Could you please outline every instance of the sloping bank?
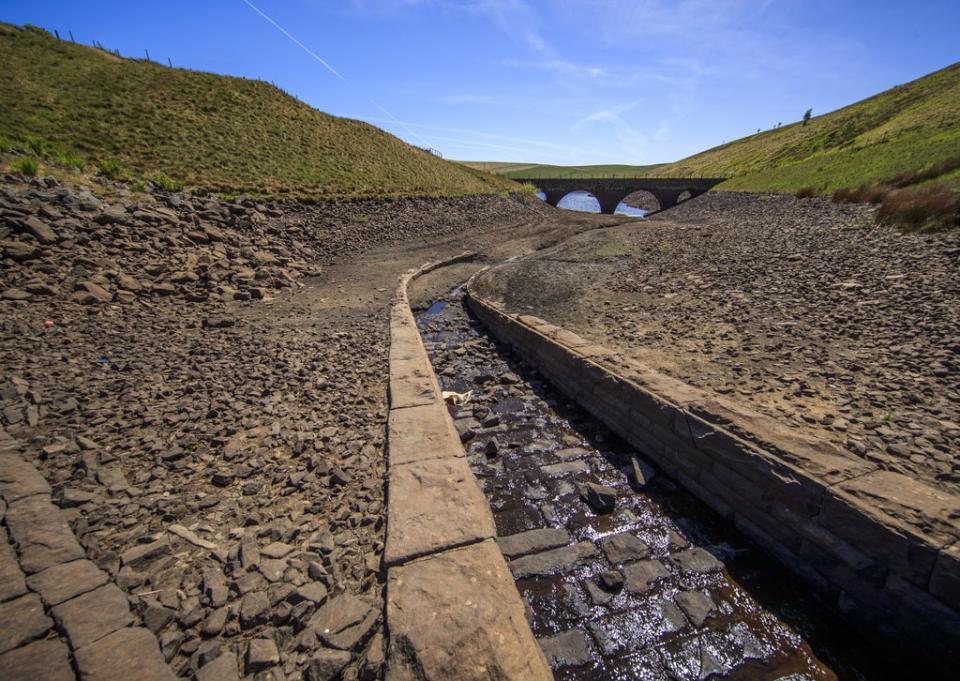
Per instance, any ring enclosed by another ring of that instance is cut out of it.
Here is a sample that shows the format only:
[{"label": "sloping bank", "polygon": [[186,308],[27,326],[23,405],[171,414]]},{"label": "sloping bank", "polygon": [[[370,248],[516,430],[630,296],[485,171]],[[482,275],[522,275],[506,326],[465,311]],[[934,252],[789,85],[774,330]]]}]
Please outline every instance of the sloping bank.
[{"label": "sloping bank", "polygon": [[388,440],[387,536],[384,557],[387,568],[387,624],[390,639],[387,680],[493,679],[535,681],[553,679],[548,664],[526,621],[523,603],[495,539],[496,529],[488,504],[467,462],[418,331],[407,297],[407,284],[421,274],[468,257],[462,256],[440,263],[433,263],[403,275],[391,313],[391,329]]},{"label": "sloping bank", "polygon": [[906,641],[936,664],[957,658],[960,645],[960,499],[905,476],[886,471],[785,426],[771,418],[660,373],[536,317],[508,313],[500,303],[484,297],[484,282],[496,274],[497,268],[480,271],[467,285],[468,305],[493,334],[510,345],[557,386],[623,438],[652,458],[663,470],[774,555],[843,614],[878,633]]}]

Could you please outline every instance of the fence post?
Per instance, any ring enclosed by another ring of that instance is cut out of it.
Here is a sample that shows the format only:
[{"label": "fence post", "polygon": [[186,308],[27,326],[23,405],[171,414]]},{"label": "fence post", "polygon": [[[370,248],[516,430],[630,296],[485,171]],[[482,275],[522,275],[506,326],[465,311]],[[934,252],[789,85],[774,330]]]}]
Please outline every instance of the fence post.
[{"label": "fence post", "polygon": [[61,40],[60,36],[57,29],[54,29],[54,33],[58,41]]},{"label": "fence post", "polygon": [[150,61],[150,57],[149,52],[145,47],[145,52],[147,61]]},{"label": "fence post", "polygon": [[69,36],[70,34],[70,39],[72,43],[75,43],[75,40],[71,30],[68,30]]},{"label": "fence post", "polygon": [[172,67],[172,62],[170,58],[168,56],[168,65],[171,69]]}]

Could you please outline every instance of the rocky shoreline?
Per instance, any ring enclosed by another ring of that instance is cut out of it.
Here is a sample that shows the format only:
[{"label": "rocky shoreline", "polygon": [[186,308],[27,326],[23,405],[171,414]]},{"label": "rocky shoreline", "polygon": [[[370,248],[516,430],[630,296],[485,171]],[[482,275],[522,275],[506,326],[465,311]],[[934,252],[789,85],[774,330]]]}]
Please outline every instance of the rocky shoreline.
[{"label": "rocky shoreline", "polygon": [[4,252],[0,282],[3,439],[41,470],[85,552],[126,595],[138,622],[155,634],[165,659],[178,676],[206,681],[252,675],[259,679],[380,679],[384,657],[383,624],[384,456],[389,294],[374,281],[394,279],[399,264],[365,277],[367,286],[351,286],[345,273],[324,270],[392,240],[427,242],[434,238],[539,219],[541,207],[528,198],[498,197],[305,205],[218,200],[180,195],[134,195],[117,186],[77,188],[46,179],[24,184],[9,176],[0,194],[0,240]]},{"label": "rocky shoreline", "polygon": [[960,488],[960,464],[954,455],[960,443],[960,335],[960,234],[919,235],[872,227],[869,207],[836,205],[824,199],[799,200],[792,196],[710,193],[649,219],[645,228],[619,227],[582,236],[503,272],[494,295],[500,295],[510,309],[527,311],[620,351],[662,372],[738,400],[882,467],[955,492]]}]

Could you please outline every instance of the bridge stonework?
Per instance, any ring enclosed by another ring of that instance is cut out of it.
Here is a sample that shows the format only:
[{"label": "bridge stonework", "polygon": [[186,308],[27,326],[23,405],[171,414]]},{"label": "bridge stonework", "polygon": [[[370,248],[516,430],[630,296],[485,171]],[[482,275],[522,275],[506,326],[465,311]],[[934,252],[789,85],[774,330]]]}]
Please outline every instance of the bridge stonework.
[{"label": "bridge stonework", "polygon": [[650,192],[656,199],[661,211],[677,205],[679,197],[685,192],[689,192],[691,198],[704,193],[717,184],[722,182],[725,178],[574,178],[524,178],[520,181],[532,184],[544,193],[546,202],[555,207],[564,196],[574,191],[584,191],[593,195],[599,201],[601,214],[613,214],[620,202],[630,194],[640,190]]}]

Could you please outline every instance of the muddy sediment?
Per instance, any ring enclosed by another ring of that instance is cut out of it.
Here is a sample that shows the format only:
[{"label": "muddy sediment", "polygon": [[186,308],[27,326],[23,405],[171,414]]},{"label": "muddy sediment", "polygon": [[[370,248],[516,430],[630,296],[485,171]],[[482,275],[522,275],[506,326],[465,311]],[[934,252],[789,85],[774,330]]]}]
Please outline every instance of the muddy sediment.
[{"label": "muddy sediment", "polygon": [[418,324],[444,390],[470,397],[451,410],[473,468],[492,506],[500,544],[527,604],[532,627],[544,647],[558,679],[708,678],[781,679],[860,678],[865,657],[849,630],[799,588],[793,578],[644,460],[642,453],[634,451],[555,390],[538,373],[488,336],[464,306],[459,290],[421,311]]}]

